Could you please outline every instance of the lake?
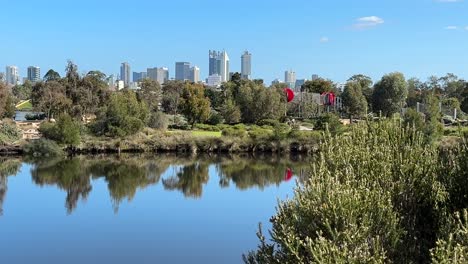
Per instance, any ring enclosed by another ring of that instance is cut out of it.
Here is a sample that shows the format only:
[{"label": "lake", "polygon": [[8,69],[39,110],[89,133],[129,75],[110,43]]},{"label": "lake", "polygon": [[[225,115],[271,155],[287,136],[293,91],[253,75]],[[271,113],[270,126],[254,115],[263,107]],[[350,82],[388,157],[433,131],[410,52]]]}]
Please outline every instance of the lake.
[{"label": "lake", "polygon": [[191,157],[171,155],[148,156],[144,155],[123,155],[119,156],[85,156],[63,159],[49,158],[37,161],[11,157],[0,157],[0,263],[242,263],[242,254],[257,247],[258,241],[256,234],[258,223],[262,222],[264,230],[270,227],[269,219],[274,214],[278,199],[285,199],[292,196],[296,181],[305,178],[310,165],[308,159],[303,157],[249,156],[209,156]]}]

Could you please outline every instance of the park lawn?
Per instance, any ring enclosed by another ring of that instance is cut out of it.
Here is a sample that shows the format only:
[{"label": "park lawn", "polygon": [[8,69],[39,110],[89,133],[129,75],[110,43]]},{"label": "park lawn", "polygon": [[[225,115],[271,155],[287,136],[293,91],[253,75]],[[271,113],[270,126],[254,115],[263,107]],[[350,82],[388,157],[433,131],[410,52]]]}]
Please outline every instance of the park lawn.
[{"label": "park lawn", "polygon": [[195,130],[191,132],[194,137],[220,137],[222,136],[222,132],[220,131],[203,131]]},{"label": "park lawn", "polygon": [[21,104],[17,107],[17,110],[23,111],[32,110],[33,108],[33,107],[30,100],[27,101]]}]

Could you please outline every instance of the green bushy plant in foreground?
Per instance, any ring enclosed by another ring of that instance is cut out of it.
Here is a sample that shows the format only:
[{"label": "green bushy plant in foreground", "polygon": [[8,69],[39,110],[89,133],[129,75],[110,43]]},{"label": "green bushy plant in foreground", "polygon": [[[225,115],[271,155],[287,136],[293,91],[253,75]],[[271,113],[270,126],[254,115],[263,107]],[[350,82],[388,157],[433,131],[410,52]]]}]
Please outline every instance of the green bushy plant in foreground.
[{"label": "green bushy plant in foreground", "polygon": [[[456,200],[457,208],[450,207],[452,196],[468,197],[466,182],[462,177],[457,178],[446,176],[468,171],[466,150],[466,143],[453,155],[457,155],[458,159],[446,159],[452,161],[452,171],[443,173],[444,160],[436,146],[427,144],[422,134],[395,121],[374,122],[355,125],[350,133],[336,137],[326,136],[323,141],[309,180],[295,190],[294,198],[280,203],[276,215],[272,217],[271,242],[264,236],[261,229],[258,234],[260,241],[258,249],[244,256],[245,263],[429,263],[431,259],[431,249],[435,249],[432,254],[432,260],[436,263],[436,256],[453,261],[453,245],[456,245],[455,251],[466,256],[468,241],[462,238],[448,244],[436,241],[448,241],[442,227],[448,222],[447,217],[468,204],[464,201]],[[464,259],[457,254],[457,260]]]}]

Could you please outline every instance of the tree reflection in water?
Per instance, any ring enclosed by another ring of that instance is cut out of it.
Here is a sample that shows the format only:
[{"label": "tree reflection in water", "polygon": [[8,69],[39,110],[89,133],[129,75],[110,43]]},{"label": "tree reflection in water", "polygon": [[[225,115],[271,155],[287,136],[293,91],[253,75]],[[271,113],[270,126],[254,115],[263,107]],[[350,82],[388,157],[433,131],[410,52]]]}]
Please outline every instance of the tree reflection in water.
[{"label": "tree reflection in water", "polygon": [[[219,187],[228,188],[232,182],[237,189],[244,190],[255,187],[261,190],[271,185],[279,185],[284,179],[285,172],[289,167],[297,175],[306,171],[310,165],[307,159],[294,159],[269,156],[244,157],[240,156],[199,156],[195,157],[168,155],[148,156],[134,155],[111,156],[81,156],[67,159],[33,162],[31,174],[34,182],[39,185],[54,185],[67,192],[65,204],[68,213],[72,213],[77,206],[79,200],[86,200],[92,189],[92,180],[103,179],[107,184],[114,210],[117,214],[121,201],[126,200],[131,201],[138,191],[152,185],[158,184],[160,179],[165,190],[180,191],[187,198],[200,198],[203,193],[203,189],[209,180],[209,166],[215,166],[219,179]],[[0,183],[0,206],[3,199],[1,185],[6,191],[6,184]],[[169,175],[161,180],[163,174]],[[13,169],[12,174],[17,173]]]},{"label": "tree reflection in water", "polygon": [[7,158],[4,157],[0,158],[0,216],[4,215],[3,214],[3,204],[6,197],[6,195],[8,187],[8,178],[9,176],[13,176],[19,173],[21,165],[21,161],[19,159],[15,158]]}]

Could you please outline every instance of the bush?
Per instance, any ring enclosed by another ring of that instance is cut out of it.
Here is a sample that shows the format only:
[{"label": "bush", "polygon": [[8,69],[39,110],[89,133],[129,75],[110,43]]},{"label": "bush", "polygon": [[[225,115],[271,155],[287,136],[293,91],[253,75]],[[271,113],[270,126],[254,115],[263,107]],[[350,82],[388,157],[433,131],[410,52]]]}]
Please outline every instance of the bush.
[{"label": "bush", "polygon": [[29,113],[25,115],[25,119],[29,121],[44,120],[46,119],[47,115],[43,113],[40,113],[32,114]]},{"label": "bush", "polygon": [[0,123],[0,144],[4,145],[6,144],[10,144],[16,141],[21,139],[22,137],[21,131],[17,128],[15,123],[14,122],[6,121],[2,121],[2,123]]},{"label": "bush", "polygon": [[56,142],[46,139],[37,139],[39,140],[34,140],[24,146],[23,149],[24,153],[31,156],[38,157],[47,157],[60,156],[64,154],[63,150],[62,150]]},{"label": "bush", "polygon": [[169,122],[168,117],[162,112],[158,111],[152,113],[148,122],[148,126],[151,128],[162,130],[166,130],[168,127]]},{"label": "bush", "polygon": [[331,114],[325,114],[325,115],[318,117],[315,121],[314,128],[317,130],[324,130],[328,129],[332,135],[339,133],[343,126],[339,119],[337,115]]},{"label": "bush", "polygon": [[251,138],[255,141],[265,141],[270,140],[273,136],[273,131],[270,129],[266,129],[258,127],[253,127],[248,133],[249,137]]},{"label": "bush", "polygon": [[271,119],[263,119],[265,120],[261,120],[256,124],[260,126],[266,126],[264,125],[271,127],[273,127],[281,123],[277,120]]},{"label": "bush", "polygon": [[216,111],[212,110],[209,119],[207,121],[208,124],[213,125],[217,125],[223,123],[224,120],[222,115]]},{"label": "bush", "polygon": [[226,128],[222,130],[222,134],[223,136],[232,137],[242,137],[246,136],[247,133],[246,133],[245,129],[227,128]]},{"label": "bush", "polygon": [[201,124],[196,124],[195,127],[196,129],[206,131],[211,131],[216,132],[221,131],[219,127],[213,125]]},{"label": "bush", "polygon": [[[377,123],[361,123],[354,126],[352,133],[332,137],[327,133],[320,147],[320,155],[316,157],[310,178],[298,186],[292,199],[280,203],[276,215],[272,217],[271,242],[266,241],[261,229],[258,235],[260,242],[258,250],[251,252],[243,258],[245,263],[430,263],[430,249],[434,247],[443,217],[446,215],[444,205],[447,201],[446,190],[440,181],[439,168],[439,151],[435,146],[426,144],[423,135],[411,129],[402,129],[399,122],[384,121]],[[457,184],[457,191],[461,189],[461,184]]]},{"label": "bush", "polygon": [[81,128],[79,124],[75,121],[67,114],[64,114],[59,116],[57,123],[43,122],[40,126],[39,130],[45,138],[56,141],[57,143],[66,145],[75,146],[80,143],[80,134]]},{"label": "bush", "polygon": [[466,209],[461,212],[456,212],[453,218],[448,221],[446,230],[444,230],[443,237],[438,240],[435,248],[431,250],[432,263],[436,264],[453,263],[468,263],[468,212]]}]

